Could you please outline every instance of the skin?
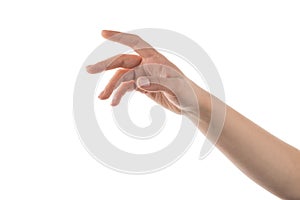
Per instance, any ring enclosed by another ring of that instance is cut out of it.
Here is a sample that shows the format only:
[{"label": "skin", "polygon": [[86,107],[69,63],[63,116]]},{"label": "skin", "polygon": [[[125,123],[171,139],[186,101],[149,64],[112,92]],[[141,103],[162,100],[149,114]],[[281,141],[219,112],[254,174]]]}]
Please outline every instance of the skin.
[{"label": "skin", "polygon": [[211,102],[214,101],[225,106],[226,110],[225,122],[220,136],[215,146],[222,152],[244,173],[258,184],[277,196],[284,199],[300,199],[300,151],[277,138],[245,117],[198,86],[184,75],[175,65],[139,37],[135,35],[113,31],[103,30],[102,36],[112,41],[126,45],[134,49],[138,55],[125,54],[116,56],[87,67],[87,72],[92,73],[100,73],[106,70],[119,69],[111,79],[103,91],[99,96],[99,99],[108,99],[114,91],[114,96],[111,103],[112,107],[118,105],[123,95],[127,92],[134,90],[144,93],[148,97],[164,107],[178,114],[184,115],[191,119],[200,130],[205,134],[211,121]]}]

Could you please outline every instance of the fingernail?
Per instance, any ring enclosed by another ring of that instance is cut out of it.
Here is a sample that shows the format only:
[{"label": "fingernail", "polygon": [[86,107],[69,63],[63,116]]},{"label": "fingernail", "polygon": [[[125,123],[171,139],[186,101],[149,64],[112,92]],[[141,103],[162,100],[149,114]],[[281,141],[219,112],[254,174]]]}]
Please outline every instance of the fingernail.
[{"label": "fingernail", "polygon": [[140,77],[138,80],[138,85],[142,87],[145,86],[149,86],[150,84],[150,82],[148,78],[144,77]]},{"label": "fingernail", "polygon": [[103,90],[99,95],[98,98],[101,99],[103,98],[104,92]]},{"label": "fingernail", "polygon": [[112,100],[111,105],[113,106],[117,105],[117,97],[115,95]]},{"label": "fingernail", "polygon": [[86,65],[86,71],[89,73],[93,73],[92,69],[92,65],[88,65],[87,67]]}]

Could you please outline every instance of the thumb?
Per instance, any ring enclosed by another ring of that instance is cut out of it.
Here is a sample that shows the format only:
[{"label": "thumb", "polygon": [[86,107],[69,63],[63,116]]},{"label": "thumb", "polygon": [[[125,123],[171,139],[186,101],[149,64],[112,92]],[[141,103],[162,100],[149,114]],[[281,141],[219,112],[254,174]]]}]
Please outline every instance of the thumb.
[{"label": "thumb", "polygon": [[168,78],[149,76],[142,76],[137,79],[136,84],[138,88],[144,91],[151,92],[164,92],[175,95],[174,94],[174,90],[173,92],[174,86],[174,82],[172,78]]}]

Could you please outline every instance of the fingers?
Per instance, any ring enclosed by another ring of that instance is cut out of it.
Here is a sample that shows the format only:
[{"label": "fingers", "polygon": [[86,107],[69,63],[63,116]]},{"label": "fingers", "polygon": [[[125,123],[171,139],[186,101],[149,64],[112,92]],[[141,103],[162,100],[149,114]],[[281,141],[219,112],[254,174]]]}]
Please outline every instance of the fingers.
[{"label": "fingers", "polygon": [[122,70],[118,70],[110,80],[108,84],[107,84],[105,88],[100,94],[98,97],[103,100],[109,98],[116,87],[117,88],[122,82],[131,81],[129,80],[134,80],[135,73],[133,70],[121,69]]},{"label": "fingers", "polygon": [[139,65],[142,59],[141,57],[137,55],[127,54],[121,54],[107,59],[103,61],[96,63],[97,64],[87,66],[86,69],[89,73],[93,74],[103,72],[101,71],[108,70],[118,68],[120,67],[125,68],[133,68]]},{"label": "fingers", "polygon": [[132,81],[122,82],[118,89],[114,95],[113,99],[111,103],[112,106],[115,106],[119,104],[121,99],[125,94],[127,92],[134,90],[135,86],[135,82],[134,80],[130,80]]},{"label": "fingers", "polygon": [[143,57],[149,57],[159,53],[153,48],[153,47],[138,36],[133,34],[124,33],[120,32],[107,30],[103,30],[102,32],[102,36],[105,38],[115,42],[117,42],[128,46],[135,50],[137,53]]},{"label": "fingers", "polygon": [[[135,80],[134,81],[140,76],[144,76],[145,74],[145,70],[141,67],[140,66],[133,69],[122,69],[118,70],[110,80],[103,91],[102,91],[98,97],[103,100],[109,98],[112,93],[122,82],[126,82],[131,80]],[[139,91],[141,91],[140,89]]]}]

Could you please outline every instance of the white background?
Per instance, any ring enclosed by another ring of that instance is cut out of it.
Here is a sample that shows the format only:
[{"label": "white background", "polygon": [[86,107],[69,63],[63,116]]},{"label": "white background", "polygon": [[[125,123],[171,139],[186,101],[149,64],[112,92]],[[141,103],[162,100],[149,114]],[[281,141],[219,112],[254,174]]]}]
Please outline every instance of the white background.
[{"label": "white background", "polygon": [[198,156],[203,136],[199,133],[192,147],[180,160],[170,167],[157,173],[146,175],[130,175],[118,173],[103,166],[93,159],[83,147],[75,130],[72,113],[72,93],[77,73],[83,62],[90,52],[103,41],[100,35],[100,29],[112,29],[124,31],[140,28],[164,28],[179,32],[189,37],[201,45],[210,56],[219,70],[225,88],[227,103],[278,137],[295,146],[300,147],[299,126],[300,98],[298,94],[300,81],[298,77],[300,42],[300,6],[297,1],[184,1],[180,3],[173,1],[97,1],[0,1],[0,90],[1,94],[0,115],[0,199],[182,199],[277,199],[245,176],[216,149],[205,160],[199,161]]}]

